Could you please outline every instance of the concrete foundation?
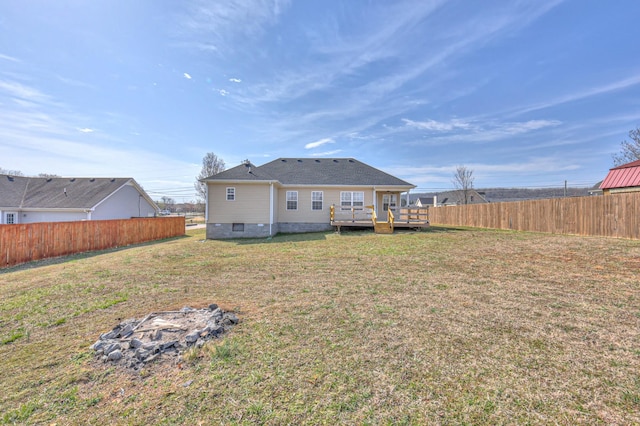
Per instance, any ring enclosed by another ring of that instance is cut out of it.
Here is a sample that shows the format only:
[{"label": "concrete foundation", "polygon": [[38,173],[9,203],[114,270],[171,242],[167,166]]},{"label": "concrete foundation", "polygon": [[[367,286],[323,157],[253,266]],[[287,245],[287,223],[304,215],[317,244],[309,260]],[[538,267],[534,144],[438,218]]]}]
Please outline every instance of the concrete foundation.
[{"label": "concrete foundation", "polygon": [[207,239],[255,238],[264,238],[275,235],[278,233],[303,233],[329,231],[334,228],[328,223],[278,223],[271,225],[271,234],[269,224],[250,224],[246,223],[240,224],[222,223],[218,224],[212,223],[208,223],[206,227],[206,235]]}]

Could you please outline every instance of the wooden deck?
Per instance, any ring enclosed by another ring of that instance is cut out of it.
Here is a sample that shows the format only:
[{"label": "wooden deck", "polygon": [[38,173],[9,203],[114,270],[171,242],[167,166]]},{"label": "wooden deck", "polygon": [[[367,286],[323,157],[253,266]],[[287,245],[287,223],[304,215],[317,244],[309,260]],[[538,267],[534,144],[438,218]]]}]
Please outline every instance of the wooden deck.
[{"label": "wooden deck", "polygon": [[359,210],[357,209],[345,211],[341,211],[333,206],[331,208],[331,225],[335,227],[338,232],[343,228],[373,228],[376,233],[393,233],[394,228],[403,228],[416,229],[429,227],[429,212],[428,208],[402,208],[394,215],[389,213],[389,220],[385,221],[378,220],[372,206],[368,206]]}]

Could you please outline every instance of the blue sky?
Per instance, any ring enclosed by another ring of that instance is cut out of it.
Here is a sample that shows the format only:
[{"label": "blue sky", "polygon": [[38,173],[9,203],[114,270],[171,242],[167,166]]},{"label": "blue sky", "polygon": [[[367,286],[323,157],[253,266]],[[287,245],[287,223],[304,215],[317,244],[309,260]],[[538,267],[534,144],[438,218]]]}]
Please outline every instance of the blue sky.
[{"label": "blue sky", "polygon": [[0,167],[29,174],[52,173],[64,176],[133,177],[156,199],[166,194],[179,202],[196,199],[193,185],[204,155],[213,151],[231,168],[246,158],[259,165],[280,157],[353,157],[417,185],[416,191],[449,190],[456,165],[473,169],[476,187],[540,187],[589,186],[604,178],[628,131],[640,125],[640,25],[640,1],[562,0],[444,1],[331,0],[319,1],[255,0],[181,1],[157,0],[3,0],[0,4]]}]

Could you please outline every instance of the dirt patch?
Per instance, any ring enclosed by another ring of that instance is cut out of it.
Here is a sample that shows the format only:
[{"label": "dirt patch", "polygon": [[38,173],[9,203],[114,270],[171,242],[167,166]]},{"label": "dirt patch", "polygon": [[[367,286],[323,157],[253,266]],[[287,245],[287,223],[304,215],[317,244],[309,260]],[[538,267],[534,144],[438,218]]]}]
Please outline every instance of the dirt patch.
[{"label": "dirt patch", "polygon": [[225,312],[215,304],[211,304],[207,309],[195,309],[188,306],[176,311],[152,312],[142,319],[130,319],[122,322],[108,332],[101,335],[98,341],[92,345],[96,358],[104,363],[111,363],[122,368],[135,371],[139,370],[151,362],[157,362],[179,364],[183,351],[193,346],[201,347],[206,341],[220,337],[240,321],[234,312]]}]

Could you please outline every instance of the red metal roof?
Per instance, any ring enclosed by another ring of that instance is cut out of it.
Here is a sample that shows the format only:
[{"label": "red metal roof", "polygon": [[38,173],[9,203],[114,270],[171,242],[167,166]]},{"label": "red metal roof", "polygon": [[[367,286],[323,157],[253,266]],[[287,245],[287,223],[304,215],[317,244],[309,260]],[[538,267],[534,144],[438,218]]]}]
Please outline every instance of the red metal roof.
[{"label": "red metal roof", "polygon": [[632,187],[640,186],[640,160],[632,162],[611,169],[606,177],[600,186],[601,189]]}]

